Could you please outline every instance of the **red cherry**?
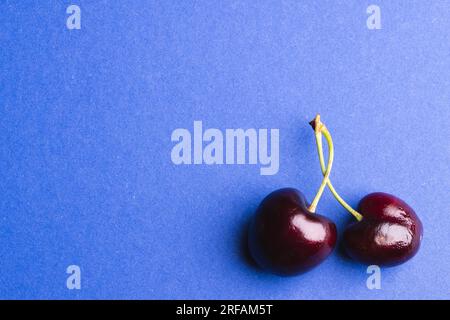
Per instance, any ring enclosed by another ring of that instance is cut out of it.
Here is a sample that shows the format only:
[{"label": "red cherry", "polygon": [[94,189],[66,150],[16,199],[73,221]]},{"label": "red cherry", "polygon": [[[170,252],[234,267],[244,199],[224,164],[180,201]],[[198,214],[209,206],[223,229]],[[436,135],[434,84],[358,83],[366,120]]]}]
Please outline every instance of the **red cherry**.
[{"label": "red cherry", "polygon": [[363,219],[348,226],[345,231],[343,239],[346,252],[353,258],[364,263],[388,266],[392,266],[400,264],[410,259],[416,254],[419,249],[422,238],[423,230],[422,223],[412,208],[402,200],[392,195],[385,193],[373,193],[364,197],[359,204],[359,211],[362,215]]},{"label": "red cherry", "polygon": [[335,224],[327,218],[309,211],[305,198],[302,193],[295,189],[286,188],[272,192],[262,201],[250,225],[248,237],[248,242],[251,255],[258,264],[265,269],[280,275],[294,275],[304,273],[321,263],[333,250],[336,243],[337,233]]},{"label": "red cherry", "polygon": [[[363,263],[390,266],[401,264],[412,258],[419,250],[423,232],[422,223],[412,208],[402,200],[392,195],[384,193],[372,193],[363,198],[359,205],[359,212],[350,207],[339,195],[334,188],[329,178],[326,183],[338,202],[352,214],[359,221],[352,224],[346,228],[343,239],[344,247],[351,257]],[[317,146],[321,168],[324,176],[328,170],[325,166],[322,147],[322,134],[332,146],[330,133],[320,120],[318,115],[311,123],[316,135]]]},{"label": "red cherry", "polygon": [[334,156],[334,150],[332,142],[329,146],[328,168],[324,171],[324,177],[317,193],[311,204],[307,206],[305,198],[302,193],[295,189],[289,188],[277,190],[268,195],[260,204],[250,225],[248,236],[248,244],[250,252],[256,262],[265,269],[280,275],[293,275],[305,272],[318,265],[331,253],[335,246],[337,235],[335,224],[327,218],[314,213],[325,188],[330,175]]}]

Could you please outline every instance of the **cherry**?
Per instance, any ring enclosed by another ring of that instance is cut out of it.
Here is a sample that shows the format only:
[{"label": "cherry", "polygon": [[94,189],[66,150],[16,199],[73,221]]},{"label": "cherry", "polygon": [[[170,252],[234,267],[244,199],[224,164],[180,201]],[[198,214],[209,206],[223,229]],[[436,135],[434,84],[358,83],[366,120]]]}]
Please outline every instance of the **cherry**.
[{"label": "cherry", "polygon": [[263,268],[280,275],[293,275],[305,272],[319,264],[333,251],[336,243],[337,233],[335,224],[327,218],[308,210],[305,198],[301,192],[292,188],[285,188],[272,192],[261,203],[250,225],[248,238],[250,251],[255,261]]},{"label": "cherry", "polygon": [[369,264],[374,264],[388,266],[392,266],[400,264],[408,260],[414,256],[419,249],[423,230],[421,222],[412,208],[402,200],[392,195],[378,192],[370,194],[364,197],[359,204],[359,211],[364,217],[361,221],[353,223],[347,227],[344,233],[344,245],[347,253],[356,260]]},{"label": "cherry", "polygon": [[294,275],[303,273],[320,264],[333,250],[336,244],[337,233],[335,224],[327,218],[315,213],[316,208],[326,186],[331,170],[334,155],[334,151],[331,140],[326,140],[330,143],[328,162],[320,188],[312,203],[308,206],[305,198],[301,192],[292,188],[280,189],[269,194],[260,204],[249,226],[248,239],[248,247],[253,258],[261,267],[278,275]]},{"label": "cherry", "polygon": [[[338,202],[352,214],[358,221],[351,224],[345,229],[343,239],[344,248],[350,257],[363,263],[384,266],[394,266],[405,262],[410,259],[418,252],[422,238],[423,230],[422,223],[412,208],[402,200],[390,194],[378,192],[367,195],[359,202],[359,212],[350,207],[338,194],[328,178],[326,183]],[[320,121],[320,117],[318,116],[310,123],[315,131],[320,163],[323,174],[327,172],[324,161],[322,146],[322,134],[330,141],[331,136],[327,129]]]}]

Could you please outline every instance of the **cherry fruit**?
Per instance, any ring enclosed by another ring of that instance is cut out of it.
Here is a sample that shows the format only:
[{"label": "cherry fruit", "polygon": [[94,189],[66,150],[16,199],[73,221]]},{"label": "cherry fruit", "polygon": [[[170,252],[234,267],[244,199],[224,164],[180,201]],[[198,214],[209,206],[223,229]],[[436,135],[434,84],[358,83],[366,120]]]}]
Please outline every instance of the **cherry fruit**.
[{"label": "cherry fruit", "polygon": [[[384,266],[394,266],[405,262],[410,259],[418,252],[423,234],[423,227],[420,220],[412,208],[402,200],[392,195],[385,193],[373,193],[366,196],[360,201],[359,212],[350,207],[339,195],[334,188],[329,178],[326,183],[338,202],[352,214],[358,221],[349,225],[344,232],[343,241],[344,247],[349,256],[363,263]],[[320,164],[324,175],[327,171],[325,165],[322,147],[322,134],[327,140],[331,140],[331,136],[326,127],[321,124],[319,115],[310,123],[315,131]]]},{"label": "cherry fruit", "polygon": [[419,250],[423,229],[421,222],[412,208],[402,200],[392,195],[384,193],[373,193],[364,197],[359,204],[359,211],[362,215],[363,219],[348,226],[344,233],[344,245],[347,253],[356,260],[369,264],[392,266],[400,264],[412,258]]},{"label": "cherry fruit", "polygon": [[248,238],[250,251],[255,261],[263,268],[279,275],[293,275],[305,272],[319,264],[333,251],[336,243],[337,233],[335,224],[327,218],[309,211],[305,198],[302,193],[295,189],[287,188],[272,192],[261,203],[250,225]]},{"label": "cherry fruit", "polygon": [[329,146],[328,166],[324,172],[324,177],[317,193],[312,203],[308,206],[305,198],[301,192],[292,188],[281,189],[271,193],[261,202],[249,227],[248,238],[248,244],[249,250],[255,261],[263,268],[276,274],[283,275],[294,275],[304,273],[321,263],[334,249],[337,237],[336,225],[325,217],[315,213],[316,208],[326,186],[331,170],[334,154],[334,150],[331,139],[327,139]]}]

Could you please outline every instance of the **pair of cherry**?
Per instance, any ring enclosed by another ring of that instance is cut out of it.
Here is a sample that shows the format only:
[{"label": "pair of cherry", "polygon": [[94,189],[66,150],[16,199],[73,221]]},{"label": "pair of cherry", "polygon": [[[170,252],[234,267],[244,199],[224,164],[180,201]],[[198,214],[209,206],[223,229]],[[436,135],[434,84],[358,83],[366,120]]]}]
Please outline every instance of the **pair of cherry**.
[{"label": "pair of cherry", "polygon": [[[256,262],[265,269],[280,275],[294,275],[306,272],[319,264],[326,259],[336,246],[337,236],[337,230],[335,224],[327,218],[316,213],[316,207],[327,185],[338,202],[346,208],[357,220],[345,229],[343,237],[343,245],[349,256],[356,260],[366,264],[373,264],[383,266],[394,266],[405,262],[414,256],[418,251],[422,237],[422,223],[412,208],[402,200],[392,195],[385,193],[373,193],[366,196],[360,201],[358,211],[351,208],[338,194],[329,180],[334,156],[334,148],[330,133],[318,115],[310,124],[314,129],[321,168],[324,176],[321,186],[312,202],[309,206],[304,196],[299,190],[291,188],[280,189],[271,193],[261,202],[249,227],[248,242],[250,252]],[[321,143],[324,136],[328,144],[328,163],[326,167]]]}]

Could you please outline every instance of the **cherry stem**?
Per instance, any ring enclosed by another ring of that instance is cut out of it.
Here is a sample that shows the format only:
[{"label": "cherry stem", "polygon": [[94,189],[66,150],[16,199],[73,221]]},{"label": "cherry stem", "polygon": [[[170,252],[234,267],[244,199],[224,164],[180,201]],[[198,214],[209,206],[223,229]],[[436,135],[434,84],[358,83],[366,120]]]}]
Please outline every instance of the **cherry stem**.
[{"label": "cherry stem", "polygon": [[[333,148],[332,138],[330,133],[324,124],[320,123],[320,116],[318,115],[311,123],[312,126],[315,132],[316,143],[318,152],[321,169],[324,176],[325,177],[328,170],[325,165],[322,142],[322,134],[326,138],[329,148]],[[343,200],[337,192],[328,178],[326,183],[331,192],[338,202],[348,211],[359,221],[363,220],[363,216]],[[320,126],[317,125],[317,121],[319,121]]]},{"label": "cherry stem", "polygon": [[[331,173],[332,166],[334,157],[334,148],[332,140],[330,135],[325,135],[329,147],[328,150],[328,163],[326,169],[327,170],[323,170],[323,179],[317,193],[312,202],[308,208],[309,211],[313,213],[315,212],[318,204],[326,186],[329,182],[329,177]],[[314,122],[314,127],[316,138],[317,142],[320,134],[320,142],[321,140],[321,132],[327,130],[324,124],[320,120],[320,115],[317,115],[313,122]],[[322,156],[323,159],[323,154]],[[322,152],[323,153],[323,149]]]}]

